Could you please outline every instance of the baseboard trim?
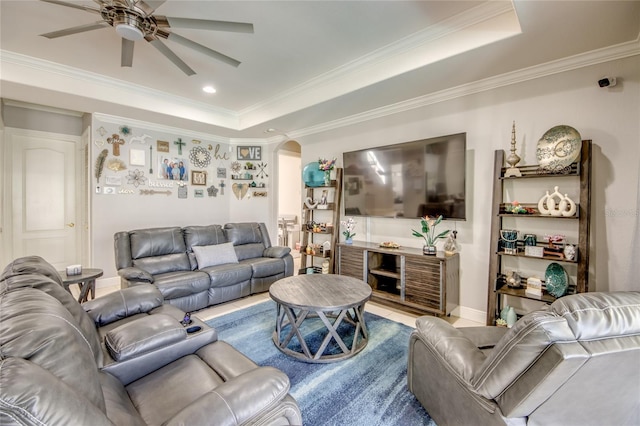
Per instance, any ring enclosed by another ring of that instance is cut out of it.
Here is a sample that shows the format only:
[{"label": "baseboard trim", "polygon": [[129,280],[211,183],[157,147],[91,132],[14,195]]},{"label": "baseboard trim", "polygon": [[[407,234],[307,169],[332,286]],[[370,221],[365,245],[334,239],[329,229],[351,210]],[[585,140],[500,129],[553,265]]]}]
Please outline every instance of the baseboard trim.
[{"label": "baseboard trim", "polygon": [[486,312],[479,310],[463,306],[458,306],[452,311],[452,315],[456,316],[463,319],[473,321],[478,323],[485,324],[486,322]]}]

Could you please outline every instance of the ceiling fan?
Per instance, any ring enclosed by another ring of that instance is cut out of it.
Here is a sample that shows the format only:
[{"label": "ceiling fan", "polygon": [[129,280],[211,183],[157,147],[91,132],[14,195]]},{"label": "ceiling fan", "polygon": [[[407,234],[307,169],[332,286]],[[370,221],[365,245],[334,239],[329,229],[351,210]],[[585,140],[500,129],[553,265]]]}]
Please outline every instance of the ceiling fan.
[{"label": "ceiling fan", "polygon": [[96,22],[47,33],[41,35],[50,39],[108,27],[113,27],[118,35],[122,36],[121,67],[132,67],[134,45],[135,41],[146,40],[186,74],[190,76],[197,73],[192,69],[160,40],[167,39],[195,50],[210,57],[236,67],[241,63],[237,60],[179,35],[173,32],[173,28],[193,29],[249,33],[253,33],[253,25],[249,23],[169,17],[154,14],[155,10],[167,0],[92,0],[100,6],[96,8],[57,0],[41,0],[41,1],[58,5],[82,10],[100,15],[102,20]]}]

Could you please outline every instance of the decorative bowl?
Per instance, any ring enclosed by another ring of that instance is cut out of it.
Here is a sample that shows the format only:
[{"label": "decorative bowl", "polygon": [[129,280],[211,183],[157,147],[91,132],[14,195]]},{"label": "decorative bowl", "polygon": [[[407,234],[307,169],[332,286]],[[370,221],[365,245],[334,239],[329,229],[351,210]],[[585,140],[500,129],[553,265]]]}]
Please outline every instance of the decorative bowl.
[{"label": "decorative bowl", "polygon": [[573,127],[566,125],[558,125],[548,130],[538,142],[536,154],[539,167],[545,171],[557,173],[568,167],[581,156],[582,139],[580,133]]},{"label": "decorative bowl", "polygon": [[545,283],[547,292],[551,295],[557,298],[565,295],[568,289],[568,276],[564,268],[560,264],[553,262],[547,268],[545,274]]}]

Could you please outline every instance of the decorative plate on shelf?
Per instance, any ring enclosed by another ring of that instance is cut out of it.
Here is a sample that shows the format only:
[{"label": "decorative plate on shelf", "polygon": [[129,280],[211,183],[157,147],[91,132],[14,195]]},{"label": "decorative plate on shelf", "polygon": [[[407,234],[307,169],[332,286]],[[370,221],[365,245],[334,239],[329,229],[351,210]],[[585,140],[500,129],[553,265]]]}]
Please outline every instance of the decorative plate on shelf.
[{"label": "decorative plate on shelf", "polygon": [[400,248],[400,245],[394,242],[381,242],[379,245],[384,248],[396,249]]},{"label": "decorative plate on shelf", "polygon": [[303,169],[302,174],[302,178],[305,184],[310,187],[317,187],[324,186],[324,171],[319,169],[319,165],[318,161],[307,164]]},{"label": "decorative plate on shelf", "polygon": [[558,173],[569,166],[580,157],[582,142],[581,134],[575,128],[565,125],[560,125],[552,128],[547,131],[538,142],[536,154],[539,167],[545,171]]},{"label": "decorative plate on shelf", "polygon": [[560,297],[566,294],[568,287],[568,276],[564,268],[559,264],[554,262],[549,265],[546,270],[545,275],[545,283],[547,292],[551,295],[555,297]]}]

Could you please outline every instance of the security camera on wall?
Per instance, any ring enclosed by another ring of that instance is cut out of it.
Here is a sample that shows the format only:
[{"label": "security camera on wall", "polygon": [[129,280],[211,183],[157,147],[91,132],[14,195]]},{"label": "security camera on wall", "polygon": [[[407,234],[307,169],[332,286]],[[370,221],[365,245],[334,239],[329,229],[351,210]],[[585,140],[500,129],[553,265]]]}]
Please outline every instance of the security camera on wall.
[{"label": "security camera on wall", "polygon": [[598,85],[601,87],[612,87],[616,85],[616,78],[614,77],[605,77],[599,80],[598,81]]}]

